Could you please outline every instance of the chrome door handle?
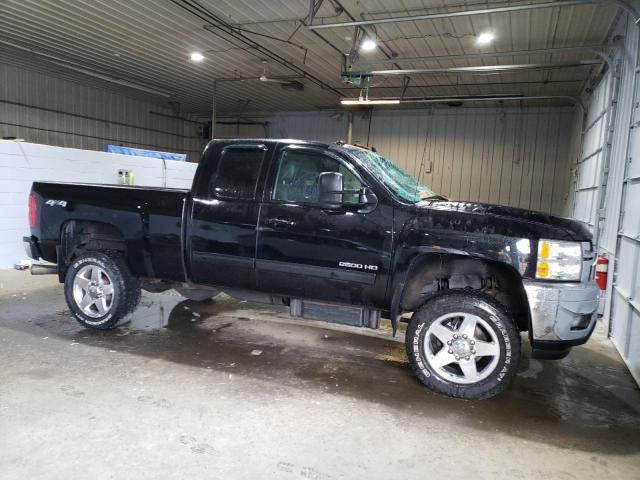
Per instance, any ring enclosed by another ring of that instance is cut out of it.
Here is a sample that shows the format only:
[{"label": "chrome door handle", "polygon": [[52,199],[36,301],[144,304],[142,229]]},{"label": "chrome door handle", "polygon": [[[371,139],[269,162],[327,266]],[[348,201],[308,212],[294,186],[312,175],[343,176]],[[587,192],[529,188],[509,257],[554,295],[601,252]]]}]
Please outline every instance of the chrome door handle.
[{"label": "chrome door handle", "polygon": [[265,219],[265,224],[275,227],[290,227],[296,224],[294,222],[288,218],[280,217],[274,217],[276,218],[271,218]]}]

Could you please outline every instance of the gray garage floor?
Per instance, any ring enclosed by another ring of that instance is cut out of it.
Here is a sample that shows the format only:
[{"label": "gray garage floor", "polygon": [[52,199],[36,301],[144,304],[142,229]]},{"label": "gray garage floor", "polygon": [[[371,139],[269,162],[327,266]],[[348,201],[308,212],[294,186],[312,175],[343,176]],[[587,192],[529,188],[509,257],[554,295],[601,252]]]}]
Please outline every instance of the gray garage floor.
[{"label": "gray garage floor", "polygon": [[[0,479],[120,478],[329,479],[453,478],[640,479],[640,392],[600,329],[587,347],[579,347],[564,361],[543,363],[525,358],[515,383],[503,396],[482,402],[464,402],[434,395],[419,386],[405,363],[401,339],[391,339],[387,331],[366,332],[290,319],[284,311],[237,302],[228,298],[198,305],[174,295],[145,295],[132,325],[105,333],[82,329],[71,319],[55,277],[32,277],[26,272],[0,271]],[[161,328],[162,306],[169,325]]]}]

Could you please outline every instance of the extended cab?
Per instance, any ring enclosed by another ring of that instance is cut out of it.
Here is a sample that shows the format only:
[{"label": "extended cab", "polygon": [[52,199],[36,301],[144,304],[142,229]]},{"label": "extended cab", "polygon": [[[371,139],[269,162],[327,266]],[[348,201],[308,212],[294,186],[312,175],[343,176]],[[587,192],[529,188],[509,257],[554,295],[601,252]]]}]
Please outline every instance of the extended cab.
[{"label": "extended cab", "polygon": [[212,140],[205,149],[190,190],[34,182],[29,201],[30,236],[24,238],[30,257],[55,263],[71,311],[83,326],[101,329],[114,328],[138,306],[141,288],[157,291],[174,287],[187,296],[212,297],[218,289],[238,298],[288,305],[293,315],[377,329],[381,314],[391,319],[394,334],[400,322],[407,322],[406,347],[410,363],[419,380],[432,390],[451,396],[472,399],[485,398],[500,393],[515,375],[520,355],[521,332],[526,332],[537,358],[562,358],[574,346],[586,342],[595,326],[599,292],[592,279],[594,255],[589,232],[579,222],[527,210],[469,202],[452,201],[437,195],[380,154],[356,146],[285,140]]}]

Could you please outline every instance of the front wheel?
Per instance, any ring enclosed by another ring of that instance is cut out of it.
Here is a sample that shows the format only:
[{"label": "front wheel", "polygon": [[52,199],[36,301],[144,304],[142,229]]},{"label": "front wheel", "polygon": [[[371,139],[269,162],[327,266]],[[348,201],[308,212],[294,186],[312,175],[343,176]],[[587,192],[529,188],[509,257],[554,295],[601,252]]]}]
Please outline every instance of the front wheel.
[{"label": "front wheel", "polygon": [[498,394],[508,385],[517,371],[520,354],[520,334],[506,308],[487,295],[477,292],[464,290],[439,293],[429,299],[412,317],[406,335],[406,348],[410,363],[419,380],[431,390],[449,396],[466,399],[484,399]]},{"label": "front wheel", "polygon": [[140,301],[141,289],[139,280],[132,275],[123,257],[116,252],[86,252],[74,259],[66,274],[64,287],[67,304],[79,323],[86,327],[104,330],[114,328],[134,311]]}]

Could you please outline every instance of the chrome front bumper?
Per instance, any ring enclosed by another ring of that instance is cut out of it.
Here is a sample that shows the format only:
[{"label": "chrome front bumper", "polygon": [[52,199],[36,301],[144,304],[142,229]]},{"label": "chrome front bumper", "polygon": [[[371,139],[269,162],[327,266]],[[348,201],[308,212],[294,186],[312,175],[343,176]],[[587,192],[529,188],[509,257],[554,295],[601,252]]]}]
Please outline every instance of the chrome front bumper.
[{"label": "chrome front bumper", "polygon": [[555,342],[569,346],[582,344],[587,341],[591,334],[595,325],[600,291],[594,282],[582,283],[557,283],[525,281],[524,286],[528,298],[531,315],[531,328],[530,337],[533,344],[551,344]]}]

